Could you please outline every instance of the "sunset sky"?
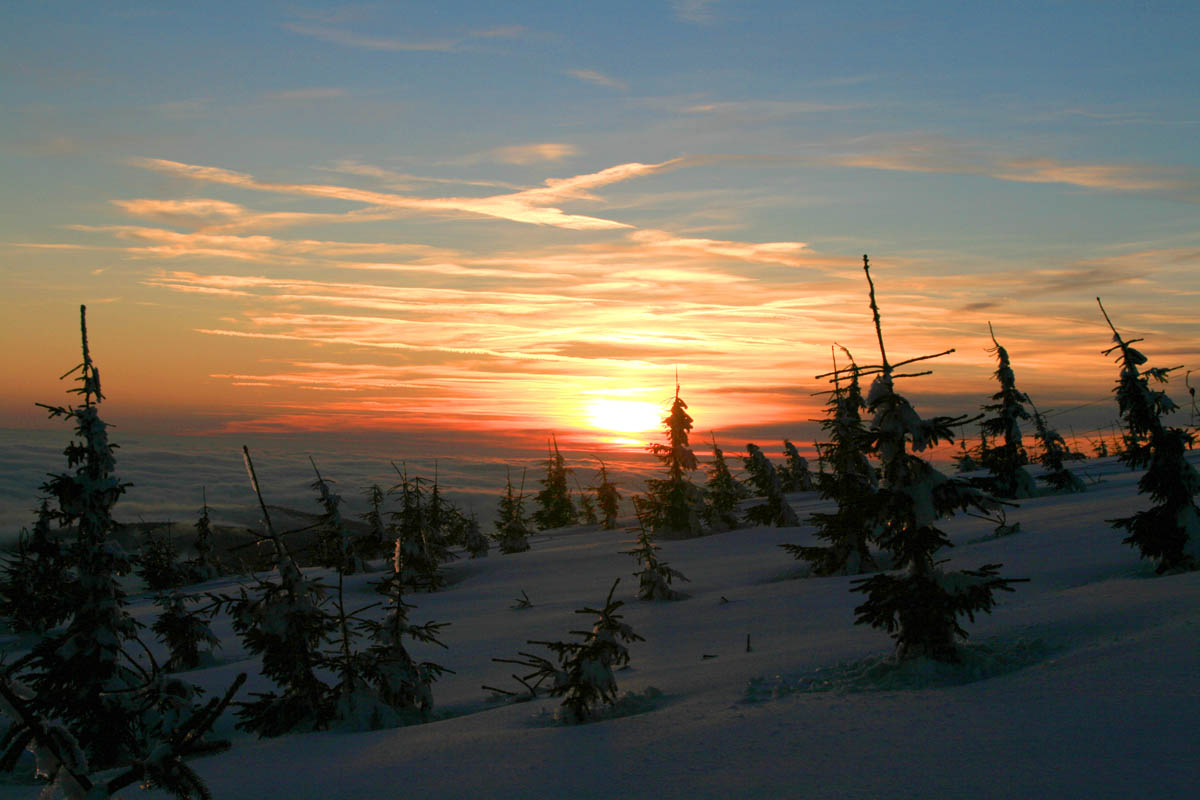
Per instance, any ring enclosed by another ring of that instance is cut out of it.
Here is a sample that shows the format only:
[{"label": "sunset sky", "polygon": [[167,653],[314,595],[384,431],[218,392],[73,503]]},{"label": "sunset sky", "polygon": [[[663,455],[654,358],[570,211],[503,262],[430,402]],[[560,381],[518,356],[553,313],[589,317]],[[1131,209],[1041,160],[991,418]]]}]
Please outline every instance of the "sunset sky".
[{"label": "sunset sky", "polygon": [[[1020,387],[1082,429],[1116,417],[1107,399],[1116,376],[1097,294],[1126,336],[1142,336],[1152,364],[1200,369],[1200,3],[1023,3],[614,2],[264,3],[54,2],[6,2],[0,34],[0,336],[0,427],[46,426],[34,403],[65,400],[58,376],[78,361],[78,304],[87,302],[93,348],[108,396],[107,415],[131,431],[483,431],[498,442],[542,442],[547,432],[640,441],[679,380],[700,432],[811,430],[834,341],[866,363],[878,360],[860,261],[871,254],[890,355],[899,358],[957,347],[907,388],[936,411],[974,411],[994,389],[987,322],[1010,352]],[[1181,369],[1172,394],[1187,401]]]}]

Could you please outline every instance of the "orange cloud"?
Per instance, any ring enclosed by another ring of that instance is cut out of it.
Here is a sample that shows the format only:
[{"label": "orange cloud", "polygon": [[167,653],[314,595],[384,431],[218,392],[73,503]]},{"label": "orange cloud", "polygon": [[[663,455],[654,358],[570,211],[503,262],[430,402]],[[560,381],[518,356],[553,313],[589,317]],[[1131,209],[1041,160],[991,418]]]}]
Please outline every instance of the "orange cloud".
[{"label": "orange cloud", "polygon": [[511,193],[477,198],[469,197],[425,198],[324,184],[296,184],[261,182],[249,175],[225,169],[159,159],[135,159],[135,165],[180,177],[262,191],[336,199],[376,206],[438,214],[453,213],[478,215],[537,225],[546,225],[578,230],[601,230],[633,227],[617,221],[566,213],[556,206],[568,201],[598,199],[587,190],[673,168],[680,165],[680,159],[654,164],[629,163],[613,166],[598,172],[561,179],[547,179],[544,186]]}]

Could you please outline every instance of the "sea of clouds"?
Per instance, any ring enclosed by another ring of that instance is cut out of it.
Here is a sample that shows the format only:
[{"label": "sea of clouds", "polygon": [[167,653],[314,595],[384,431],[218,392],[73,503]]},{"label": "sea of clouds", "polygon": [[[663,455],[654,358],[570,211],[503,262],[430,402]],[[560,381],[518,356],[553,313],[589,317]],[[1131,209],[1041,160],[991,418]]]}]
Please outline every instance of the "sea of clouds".
[{"label": "sea of clouds", "polygon": [[[447,498],[489,526],[508,473],[517,487],[526,468],[525,493],[528,498],[539,490],[546,456],[523,454],[452,452],[427,442],[307,435],[213,436],[125,435],[114,429],[118,478],[131,484],[115,508],[114,515],[120,522],[194,522],[206,498],[212,518],[217,522],[257,526],[261,516],[244,465],[242,445],[249,447],[266,503],[315,514],[320,511],[311,485],[315,477],[309,457],[343,497],[343,510],[349,517],[367,511],[365,491],[375,483],[386,490],[400,481],[396,466],[431,483],[436,471],[440,488]],[[68,470],[62,450],[70,440],[69,428],[58,430],[0,430],[0,540],[8,542],[33,524],[41,495],[39,488],[51,474]],[[639,490],[654,460],[639,452],[620,457],[605,457],[611,475],[626,497]],[[579,484],[586,487],[596,482],[596,460],[588,454],[563,453]],[[633,511],[626,498],[624,512]]]}]

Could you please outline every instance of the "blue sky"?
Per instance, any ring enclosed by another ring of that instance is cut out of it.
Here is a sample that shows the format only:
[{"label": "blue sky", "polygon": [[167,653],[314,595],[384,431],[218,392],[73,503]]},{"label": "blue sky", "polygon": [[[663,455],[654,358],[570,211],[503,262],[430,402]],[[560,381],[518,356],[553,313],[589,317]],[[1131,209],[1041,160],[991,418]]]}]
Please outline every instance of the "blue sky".
[{"label": "blue sky", "polygon": [[87,301],[116,414],[155,429],[274,430],[481,425],[498,431],[585,428],[594,403],[662,403],[678,367],[701,429],[801,423],[817,413],[812,393],[835,340],[870,361],[873,337],[864,308],[861,253],[872,253],[889,336],[904,353],[959,347],[919,389],[947,406],[991,391],[986,323],[992,320],[1029,392],[1060,409],[1105,398],[1116,371],[1099,353],[1109,338],[1093,298],[1099,294],[1128,335],[1144,335],[1151,360],[1200,368],[1194,307],[1200,287],[1200,79],[1196,3],[739,3],[718,1],[645,3],[388,3],[345,5],[274,3],[10,3],[1,37],[0,246],[5,341],[39,341],[38,348],[4,347],[4,371],[29,377],[0,392],[0,414],[8,425],[37,424],[29,403],[58,397],[57,375],[74,363],[76,306]]}]

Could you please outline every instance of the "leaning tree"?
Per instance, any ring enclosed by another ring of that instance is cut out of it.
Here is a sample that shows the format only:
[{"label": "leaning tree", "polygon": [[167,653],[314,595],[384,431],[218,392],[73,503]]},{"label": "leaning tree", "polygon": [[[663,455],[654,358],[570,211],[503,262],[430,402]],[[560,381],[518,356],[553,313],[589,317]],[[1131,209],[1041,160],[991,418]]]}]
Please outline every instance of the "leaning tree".
[{"label": "leaning tree", "polygon": [[1178,572],[1200,567],[1200,513],[1195,498],[1200,489],[1200,473],[1184,458],[1184,451],[1195,439],[1190,431],[1165,425],[1162,418],[1179,408],[1165,392],[1151,387],[1150,380],[1165,384],[1169,373],[1179,368],[1143,367],[1148,358],[1131,346],[1142,339],[1124,340],[1100,303],[1100,308],[1113,333],[1114,346],[1103,352],[1107,355],[1115,354],[1122,369],[1114,391],[1125,427],[1124,444],[1120,459],[1128,468],[1146,470],[1138,483],[1139,493],[1149,495],[1156,505],[1127,517],[1111,520],[1113,525],[1130,533],[1123,542],[1139,549],[1143,557],[1157,560],[1157,573]]},{"label": "leaning tree", "polygon": [[999,564],[985,564],[977,570],[947,571],[936,557],[940,550],[952,544],[936,523],[941,519],[972,508],[988,512],[997,502],[964,480],[945,476],[917,454],[942,441],[953,441],[952,427],[965,421],[964,417],[937,416],[927,420],[920,417],[906,398],[895,390],[894,379],[929,374],[897,372],[907,365],[949,354],[950,350],[893,363],[888,360],[868,259],[864,255],[864,268],[869,288],[870,305],[880,352],[880,364],[861,369],[859,374],[875,374],[867,399],[867,410],[872,416],[865,450],[881,464],[881,479],[873,514],[879,544],[890,553],[894,571],[856,580],[852,590],[868,596],[856,609],[857,623],[888,630],[896,641],[896,657],[901,660],[924,656],[951,663],[959,659],[956,640],[968,634],[958,621],[963,615],[973,620],[975,613],[991,611],[996,591],[1010,591],[1015,580],[998,577]]},{"label": "leaning tree", "polygon": [[993,345],[988,351],[997,357],[998,367],[994,375],[1001,388],[991,396],[992,402],[982,408],[988,415],[980,423],[981,430],[994,444],[981,450],[981,463],[989,472],[988,488],[995,497],[1010,499],[1029,497],[1034,494],[1034,482],[1025,467],[1029,460],[1024,447],[1020,424],[1022,420],[1031,420],[1031,415],[1025,407],[1030,401],[1028,396],[1016,388],[1015,378],[1007,350],[997,340],[989,322],[989,332]]}]

